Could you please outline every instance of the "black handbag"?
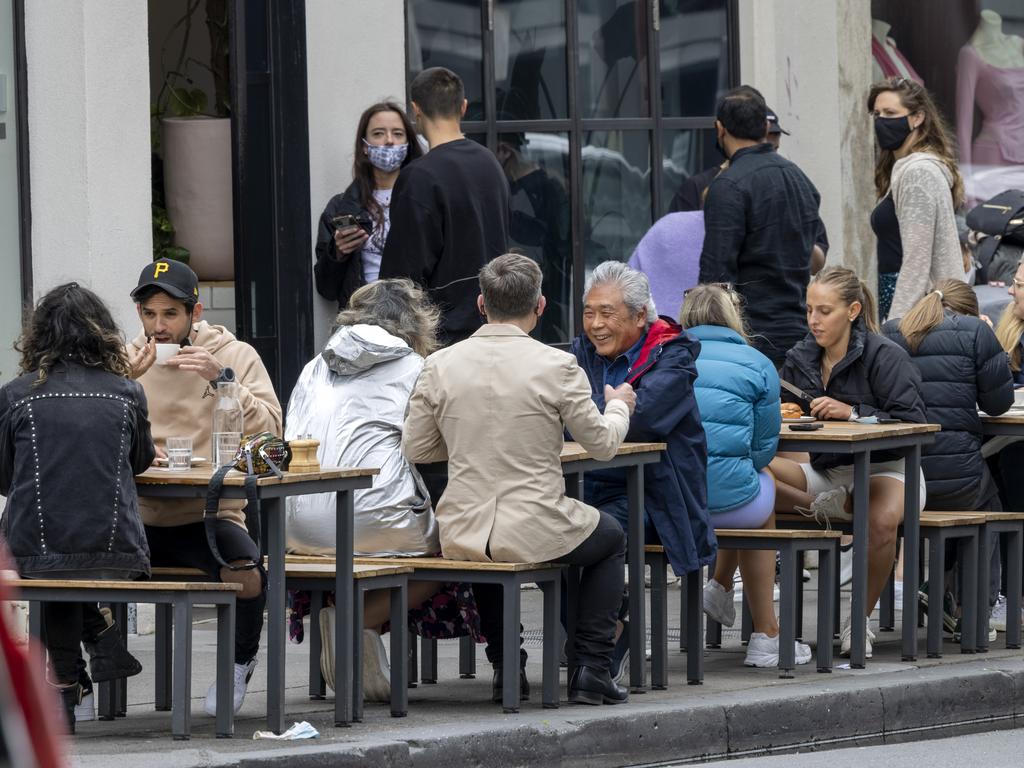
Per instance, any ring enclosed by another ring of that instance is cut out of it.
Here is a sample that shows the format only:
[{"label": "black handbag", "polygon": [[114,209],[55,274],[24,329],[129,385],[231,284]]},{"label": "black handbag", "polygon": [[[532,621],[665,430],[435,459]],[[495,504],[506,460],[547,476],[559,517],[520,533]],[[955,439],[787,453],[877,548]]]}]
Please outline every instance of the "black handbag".
[{"label": "black handbag", "polygon": [[974,207],[967,215],[966,222],[970,229],[1010,243],[1024,245],[1024,190],[1009,189]]},{"label": "black handbag", "polygon": [[245,509],[246,529],[256,545],[258,551],[262,551],[261,540],[260,500],[257,491],[257,478],[273,475],[282,478],[282,470],[286,470],[291,455],[286,442],[268,431],[244,436],[231,463],[217,469],[211,479],[207,491],[203,520],[209,550],[219,565],[233,571],[255,569],[259,563],[249,563],[242,565],[233,565],[226,562],[220,553],[216,541],[216,521],[225,477],[233,468],[245,473],[245,490],[247,502]]}]

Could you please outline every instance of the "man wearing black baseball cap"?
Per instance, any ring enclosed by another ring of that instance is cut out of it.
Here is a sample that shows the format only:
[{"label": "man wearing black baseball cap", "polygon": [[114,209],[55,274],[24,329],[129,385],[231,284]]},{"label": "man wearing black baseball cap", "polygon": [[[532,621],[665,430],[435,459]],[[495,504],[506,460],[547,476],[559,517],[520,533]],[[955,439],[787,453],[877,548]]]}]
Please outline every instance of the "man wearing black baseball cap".
[{"label": "man wearing black baseball cap", "polygon": [[780,148],[781,134],[791,135],[788,131],[784,130],[779,123],[779,119],[775,112],[768,106],[767,111],[768,131],[765,139],[767,143],[772,144],[776,151]]},{"label": "man wearing black baseball cap", "polygon": [[[236,382],[246,433],[266,431],[282,435],[282,410],[271,381],[256,350],[223,327],[204,322],[196,274],[184,263],[162,258],[144,267],[132,295],[144,330],[128,344],[133,376],[143,387],[149,403],[152,432],[158,456],[164,456],[167,437],[191,437],[195,456],[212,457],[212,421],[217,381]],[[256,662],[266,597],[266,578],[256,546],[245,527],[244,501],[221,499],[216,524],[217,548],[225,560],[234,565],[256,564],[255,568],[235,571],[221,567],[208,546],[203,521],[203,500],[141,498],[139,504],[154,566],[202,568],[211,578],[243,585],[236,602],[234,709],[238,713]],[[178,353],[157,365],[156,343],[179,345]],[[215,716],[215,685],[211,685],[206,698],[205,712]]]}]

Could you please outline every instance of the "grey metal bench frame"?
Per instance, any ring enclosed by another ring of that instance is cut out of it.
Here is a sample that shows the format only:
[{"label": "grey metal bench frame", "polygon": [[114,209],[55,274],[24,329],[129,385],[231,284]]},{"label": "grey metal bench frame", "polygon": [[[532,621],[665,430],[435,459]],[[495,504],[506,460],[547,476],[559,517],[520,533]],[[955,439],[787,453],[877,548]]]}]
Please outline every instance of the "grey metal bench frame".
[{"label": "grey metal bench frame", "polygon": [[155,603],[158,611],[173,612],[173,673],[174,689],[179,694],[172,698],[170,688],[166,687],[161,700],[159,650],[156,667],[157,687],[157,709],[171,709],[172,735],[175,740],[188,740],[191,734],[191,688],[192,612],[195,605],[215,605],[217,612],[217,650],[216,673],[217,709],[215,726],[217,738],[231,738],[234,732],[234,712],[233,707],[235,610],[236,590],[232,588],[196,591],[185,589],[171,589],[161,590],[88,582],[79,587],[51,587],[31,586],[23,580],[16,585],[19,598],[29,602],[30,632],[40,638],[42,620],[39,602],[66,602]]},{"label": "grey metal bench frame", "polygon": [[[984,527],[984,521],[946,526],[921,526],[921,538],[929,544],[928,575],[929,595],[927,630],[927,654],[929,658],[941,658],[943,621],[945,546],[947,541],[956,540],[958,547],[958,564],[962,594],[966,596],[978,595],[979,557],[979,537]],[[987,635],[987,611],[982,611],[976,600],[966,599],[961,602],[961,653],[976,653],[976,634],[979,627],[977,613],[986,613],[985,631]],[[987,586],[985,590],[987,607]]]},{"label": "grey metal bench frame", "polygon": [[1005,648],[1010,649],[1019,649],[1021,645],[1022,560],[1024,560],[1024,520],[988,519],[984,525],[984,529],[979,537],[978,550],[978,589],[978,628],[976,632],[976,643],[978,652],[987,652],[989,647],[987,618],[989,601],[988,565],[990,556],[990,534],[995,534],[1008,539],[1007,577],[1007,624],[1005,634]]},{"label": "grey metal bench frame", "polygon": [[[795,665],[795,642],[802,634],[802,572],[803,552],[819,551],[818,609],[816,627],[817,634],[815,658],[818,673],[828,673],[832,671],[833,654],[832,649],[833,629],[839,606],[832,585],[837,578],[839,537],[803,538],[788,539],[758,535],[758,530],[752,530],[742,537],[728,537],[726,546],[720,541],[720,548],[747,550],[776,550],[780,556],[779,645],[779,666],[780,678],[792,678]],[[716,621],[708,619],[707,640],[709,647],[719,647],[721,640],[721,627]]]},{"label": "grey metal bench frame", "polygon": [[[447,561],[444,567],[426,568],[418,565],[413,558],[408,564],[414,567],[414,573],[409,574],[409,581],[427,581],[474,582],[502,585],[503,649],[519,649],[521,613],[520,589],[523,584],[536,583],[544,594],[543,623],[542,704],[544,708],[557,708],[559,704],[559,655],[558,651],[562,565],[550,564],[543,567],[517,571],[497,571],[460,567],[460,561]],[[503,657],[503,682],[502,705],[504,714],[518,713],[520,700],[519,675],[519,653],[504,652]],[[432,683],[437,681],[436,641],[424,638],[421,643],[424,671],[423,682]],[[471,638],[460,638],[460,677],[473,677],[475,673],[475,651]],[[410,658],[410,681],[415,680],[415,658]],[[379,558],[367,562],[380,562]]]}]

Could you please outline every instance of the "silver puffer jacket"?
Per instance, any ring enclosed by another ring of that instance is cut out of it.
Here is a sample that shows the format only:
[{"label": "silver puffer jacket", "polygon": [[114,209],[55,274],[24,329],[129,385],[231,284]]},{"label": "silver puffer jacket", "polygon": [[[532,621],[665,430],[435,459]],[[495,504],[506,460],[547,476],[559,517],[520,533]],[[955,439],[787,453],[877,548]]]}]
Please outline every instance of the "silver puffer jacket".
[{"label": "silver puffer jacket", "polygon": [[[437,526],[425,485],[415,468],[406,461],[401,452],[401,430],[408,401],[424,361],[402,340],[374,325],[340,327],[331,337],[322,353],[305,366],[288,403],[285,438],[292,439],[307,435],[319,440],[318,458],[322,466],[369,467],[380,468],[371,488],[354,492],[354,548],[357,555],[425,556],[440,552]],[[289,552],[333,556],[335,544],[335,493],[287,498],[287,543]]]}]

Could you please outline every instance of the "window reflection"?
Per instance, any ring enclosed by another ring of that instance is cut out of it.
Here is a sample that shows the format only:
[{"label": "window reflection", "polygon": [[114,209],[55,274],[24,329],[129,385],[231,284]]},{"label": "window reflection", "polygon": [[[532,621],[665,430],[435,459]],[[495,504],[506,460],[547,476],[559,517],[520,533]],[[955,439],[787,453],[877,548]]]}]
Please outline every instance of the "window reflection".
[{"label": "window reflection", "polygon": [[663,116],[701,116],[714,114],[718,95],[729,88],[728,30],[726,0],[660,0],[661,30],[659,40],[662,110]]},{"label": "window reflection", "polygon": [[499,0],[494,7],[495,95],[498,120],[550,119],[567,117],[566,52],[566,27],[563,3],[552,0]]},{"label": "window reflection", "polygon": [[659,215],[672,211],[700,210],[700,194],[705,184],[702,174],[709,169],[717,169],[724,159],[715,147],[715,131],[711,129],[666,130],[662,134],[662,155],[661,208]]},{"label": "window reflection", "polygon": [[651,225],[650,139],[648,131],[591,132],[582,150],[583,168],[583,187],[582,191],[584,222],[583,243],[585,266],[588,271],[605,260],[628,260],[638,241]]},{"label": "window reflection", "polygon": [[646,3],[633,0],[579,0],[578,19],[579,87],[579,111],[582,117],[636,117],[649,115],[647,64],[647,30]]},{"label": "window reflection", "polygon": [[547,299],[547,308],[540,320],[536,336],[547,343],[568,342],[571,332],[572,300],[572,263],[569,234],[570,224],[569,185],[569,145],[567,133],[498,132],[496,155],[509,180],[511,197],[511,246],[518,252],[532,257],[541,265],[544,276],[543,291]]},{"label": "window reflection", "polygon": [[477,0],[407,0],[407,50],[410,79],[425,69],[441,65],[457,73],[464,82],[466,98],[471,105],[482,105],[483,91],[481,21],[481,3]]}]

